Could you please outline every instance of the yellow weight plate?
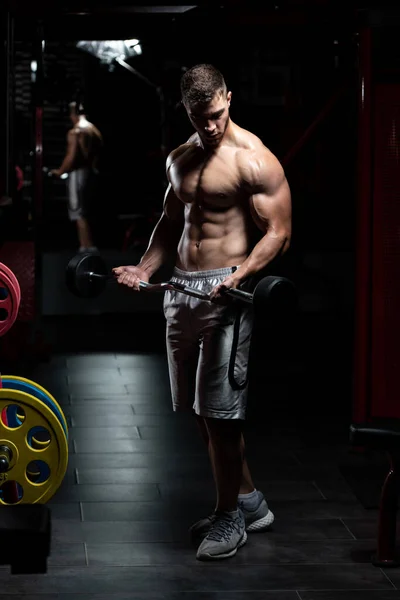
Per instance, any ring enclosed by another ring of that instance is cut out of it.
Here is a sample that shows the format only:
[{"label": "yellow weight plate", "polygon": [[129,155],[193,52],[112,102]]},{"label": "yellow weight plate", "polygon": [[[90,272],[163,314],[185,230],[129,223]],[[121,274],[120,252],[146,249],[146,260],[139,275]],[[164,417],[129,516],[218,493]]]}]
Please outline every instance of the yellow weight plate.
[{"label": "yellow weight plate", "polygon": [[[23,488],[23,496],[18,503],[22,504],[29,503],[46,503],[54,494],[64,478],[68,462],[68,443],[61,423],[52,410],[45,404],[33,396],[24,392],[5,388],[0,388],[0,416],[8,405],[17,405],[25,413],[25,419],[18,428],[9,428],[0,418],[0,440],[3,445],[8,445],[12,449],[17,449],[10,469],[0,477],[2,484],[6,481],[16,481]],[[34,483],[27,478],[27,466],[34,461],[43,461],[50,470],[50,475],[44,483]],[[28,440],[35,436],[30,433],[31,429],[44,428],[49,432],[51,440],[43,449],[32,448]],[[0,497],[0,505],[5,503]]]},{"label": "yellow weight plate", "polygon": [[[50,401],[54,404],[59,414],[58,416],[62,419],[62,421],[66,435],[68,436],[68,425],[65,416],[61,407],[55,399],[49,392],[49,391],[34,381],[22,377],[16,376],[7,375],[3,375],[0,377],[4,380],[10,379],[16,382],[20,382],[29,386],[36,388],[43,394],[48,397]],[[29,394],[31,392],[27,389],[21,390]]]}]

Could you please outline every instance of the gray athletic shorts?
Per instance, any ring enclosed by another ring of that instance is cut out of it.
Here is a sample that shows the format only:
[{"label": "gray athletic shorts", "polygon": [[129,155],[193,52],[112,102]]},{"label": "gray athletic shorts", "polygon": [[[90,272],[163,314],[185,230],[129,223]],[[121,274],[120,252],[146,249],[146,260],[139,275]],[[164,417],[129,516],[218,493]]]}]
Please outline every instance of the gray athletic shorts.
[{"label": "gray athletic shorts", "polygon": [[97,176],[95,171],[90,168],[79,168],[69,173],[68,182],[68,212],[70,221],[75,221],[87,215],[90,207],[90,203],[92,199],[95,182]]},{"label": "gray athletic shorts", "polygon": [[[247,396],[247,368],[253,322],[252,305],[236,301],[231,302],[226,306],[201,300],[175,291],[167,290],[164,297],[164,312],[166,319],[166,337],[168,361],[173,407],[174,411],[194,408],[196,415],[221,419],[245,419]],[[228,276],[232,274],[236,268],[228,268],[206,271],[188,272],[175,268],[171,280],[187,285],[208,293]]]}]

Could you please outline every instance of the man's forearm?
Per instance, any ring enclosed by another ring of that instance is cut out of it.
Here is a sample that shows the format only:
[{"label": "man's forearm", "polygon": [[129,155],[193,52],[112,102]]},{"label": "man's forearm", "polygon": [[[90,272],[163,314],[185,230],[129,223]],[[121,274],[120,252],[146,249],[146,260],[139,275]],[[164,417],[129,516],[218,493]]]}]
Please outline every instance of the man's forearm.
[{"label": "man's forearm", "polygon": [[177,248],[182,232],[182,228],[181,224],[176,223],[163,215],[157,224],[152,234],[146,251],[137,266],[147,272],[150,277],[165,263],[176,254]]},{"label": "man's forearm", "polygon": [[234,276],[240,283],[258,272],[264,268],[273,260],[278,256],[284,254],[289,247],[290,243],[289,236],[284,235],[280,236],[274,236],[267,234],[256,244],[252,251],[236,272],[235,271]]},{"label": "man's forearm", "polygon": [[72,169],[73,171],[73,162],[74,162],[71,158],[67,157],[65,157],[61,165],[58,169],[60,175],[70,172]]}]

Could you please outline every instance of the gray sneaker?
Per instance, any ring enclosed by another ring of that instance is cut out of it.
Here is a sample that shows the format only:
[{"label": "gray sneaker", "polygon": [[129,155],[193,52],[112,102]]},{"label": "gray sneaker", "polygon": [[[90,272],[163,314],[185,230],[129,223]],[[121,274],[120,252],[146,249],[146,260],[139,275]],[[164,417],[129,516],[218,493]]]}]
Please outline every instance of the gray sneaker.
[{"label": "gray sneaker", "polygon": [[[244,515],[247,532],[259,532],[264,531],[269,528],[274,521],[274,514],[269,509],[266,501],[261,491],[257,490],[259,501],[258,507],[253,511],[246,510],[243,502],[239,502],[238,504]],[[198,540],[203,539],[211,528],[215,518],[215,513],[213,513],[207,517],[200,520],[193,525],[191,527],[189,531],[192,538]]]},{"label": "gray sneaker", "polygon": [[247,540],[244,517],[242,512],[239,508],[236,512],[222,512],[216,513],[209,531],[197,550],[197,560],[215,560],[227,558],[234,556],[239,548],[245,544]]},{"label": "gray sneaker", "polygon": [[269,508],[264,496],[261,491],[257,490],[259,503],[256,509],[252,511],[245,509],[243,500],[238,502],[238,506],[243,512],[246,524],[246,531],[251,532],[264,531],[270,527],[274,521],[274,515]]}]

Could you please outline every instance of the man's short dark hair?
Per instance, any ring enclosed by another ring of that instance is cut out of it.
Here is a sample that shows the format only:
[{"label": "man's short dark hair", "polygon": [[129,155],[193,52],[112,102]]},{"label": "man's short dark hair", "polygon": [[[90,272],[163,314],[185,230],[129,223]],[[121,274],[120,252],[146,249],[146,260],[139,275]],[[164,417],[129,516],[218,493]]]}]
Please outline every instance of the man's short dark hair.
[{"label": "man's short dark hair", "polygon": [[199,64],[192,67],[185,72],[182,77],[180,86],[181,90],[182,101],[184,105],[205,104],[211,101],[217,93],[227,94],[227,87],[223,75],[217,68],[210,64]]},{"label": "man's short dark hair", "polygon": [[73,101],[69,103],[69,109],[70,113],[74,113],[77,115],[81,115],[85,114],[85,110],[82,102],[74,101]]}]

